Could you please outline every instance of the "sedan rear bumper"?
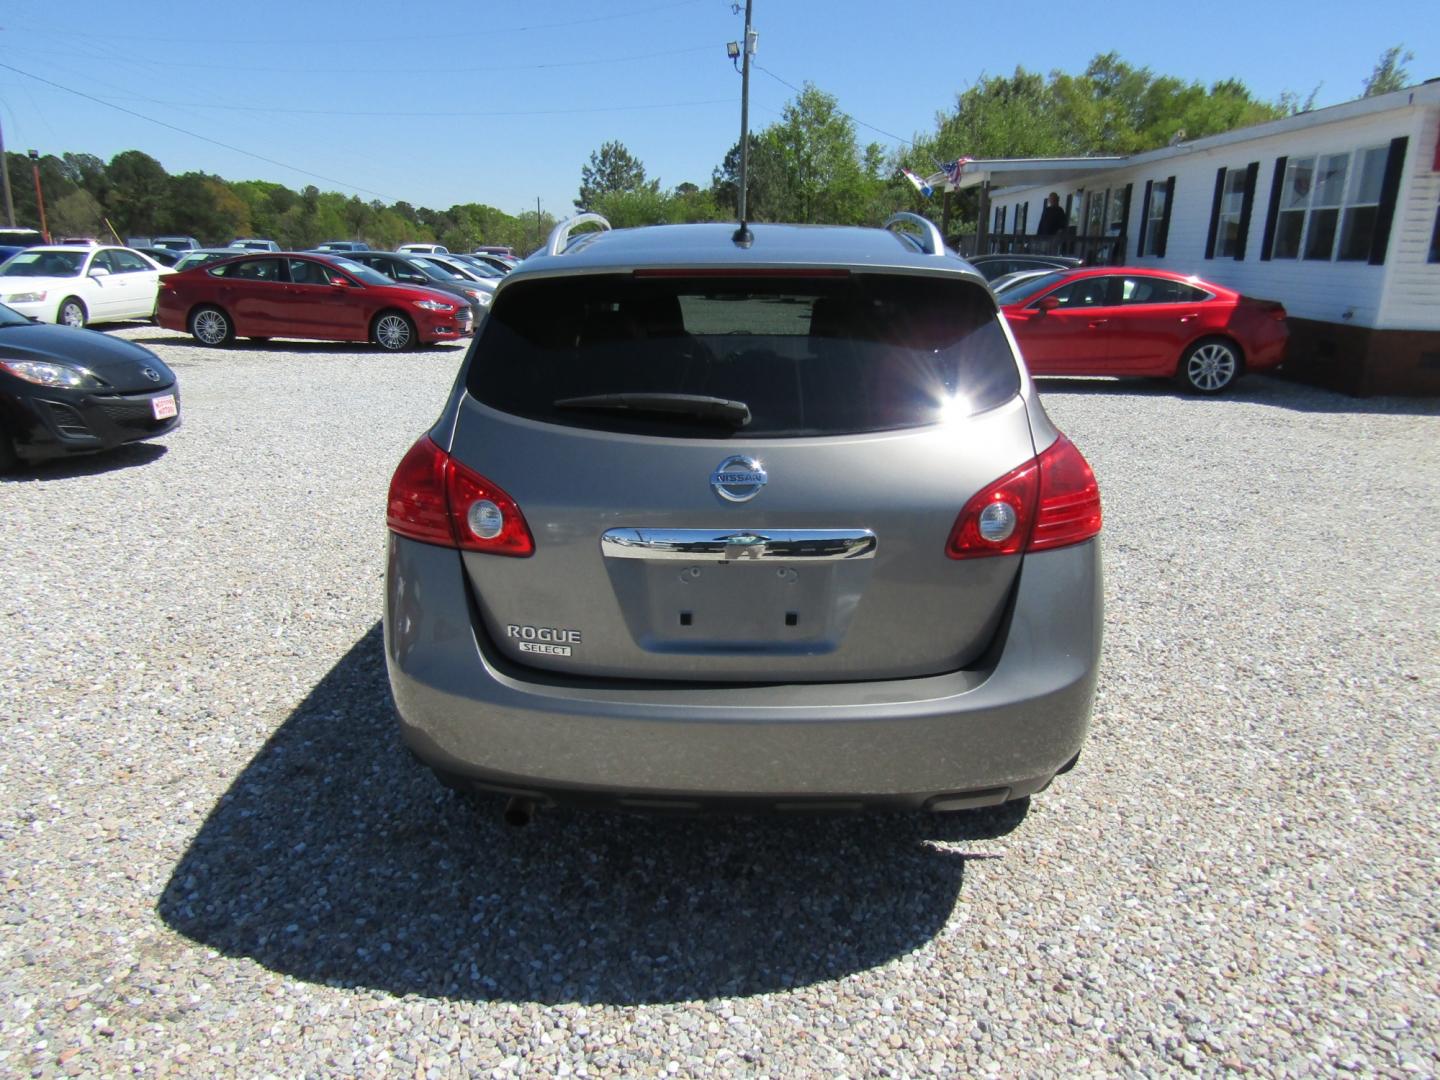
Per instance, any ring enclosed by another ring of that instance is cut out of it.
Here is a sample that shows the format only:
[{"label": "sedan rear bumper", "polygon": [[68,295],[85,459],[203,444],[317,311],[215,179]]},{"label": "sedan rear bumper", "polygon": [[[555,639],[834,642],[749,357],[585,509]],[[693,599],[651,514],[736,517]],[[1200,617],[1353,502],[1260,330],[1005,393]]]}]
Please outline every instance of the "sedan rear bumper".
[{"label": "sedan rear bumper", "polygon": [[714,803],[756,804],[777,808],[868,804],[946,809],[1006,801],[1038,790],[1078,754],[1088,726],[1101,644],[1101,570],[1097,541],[1026,557],[1011,613],[983,669],[894,681],[775,685],[706,685],[571,678],[516,666],[498,655],[475,618],[458,552],[390,535],[384,637],[391,685],[406,744],[430,767],[484,787],[556,801],[610,801],[632,806],[689,808]]}]

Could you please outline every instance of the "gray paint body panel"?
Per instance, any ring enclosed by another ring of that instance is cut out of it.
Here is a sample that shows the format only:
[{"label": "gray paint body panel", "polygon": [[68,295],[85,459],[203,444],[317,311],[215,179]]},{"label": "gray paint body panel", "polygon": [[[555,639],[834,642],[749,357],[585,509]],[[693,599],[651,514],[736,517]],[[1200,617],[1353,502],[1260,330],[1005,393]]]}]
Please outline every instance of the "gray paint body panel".
[{"label": "gray paint body panel", "polygon": [[992,666],[908,680],[733,686],[638,685],[595,680],[570,680],[509,665],[472,621],[458,553],[391,535],[388,555],[385,642],[391,684],[407,741],[431,766],[488,782],[537,792],[604,791],[618,795],[775,798],[841,796],[921,804],[937,794],[996,788],[1022,794],[1048,779],[1078,752],[1088,726],[1101,642],[1099,544],[1095,541],[1026,557],[1007,630]]}]

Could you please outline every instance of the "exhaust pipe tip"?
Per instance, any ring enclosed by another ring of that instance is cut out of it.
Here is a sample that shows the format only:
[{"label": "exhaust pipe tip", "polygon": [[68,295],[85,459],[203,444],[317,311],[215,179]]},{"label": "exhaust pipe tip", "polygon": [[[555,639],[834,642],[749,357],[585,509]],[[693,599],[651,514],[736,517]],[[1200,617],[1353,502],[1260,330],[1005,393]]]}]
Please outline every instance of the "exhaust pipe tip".
[{"label": "exhaust pipe tip", "polygon": [[509,799],[503,812],[503,819],[506,825],[515,828],[521,828],[530,824],[533,819],[538,808],[535,800],[516,796]]}]

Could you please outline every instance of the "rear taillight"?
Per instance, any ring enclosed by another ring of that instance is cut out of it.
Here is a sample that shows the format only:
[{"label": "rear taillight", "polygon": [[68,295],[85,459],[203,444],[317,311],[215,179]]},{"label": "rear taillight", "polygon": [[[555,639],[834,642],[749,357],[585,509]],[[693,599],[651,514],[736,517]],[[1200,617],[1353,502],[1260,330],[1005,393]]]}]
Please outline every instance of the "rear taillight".
[{"label": "rear taillight", "polygon": [[533,555],[534,541],[520,508],[503,489],[456,461],[426,435],[412,447],[399,464],[390,484],[387,508],[387,527],[401,536],[441,546],[519,557]]},{"label": "rear taillight", "polygon": [[1072,443],[1063,435],[1036,458],[996,480],[969,500],[957,518],[946,546],[947,555],[956,560],[1052,549],[1077,543],[1097,535],[1101,529],[1101,510],[1097,484],[1089,465]]}]

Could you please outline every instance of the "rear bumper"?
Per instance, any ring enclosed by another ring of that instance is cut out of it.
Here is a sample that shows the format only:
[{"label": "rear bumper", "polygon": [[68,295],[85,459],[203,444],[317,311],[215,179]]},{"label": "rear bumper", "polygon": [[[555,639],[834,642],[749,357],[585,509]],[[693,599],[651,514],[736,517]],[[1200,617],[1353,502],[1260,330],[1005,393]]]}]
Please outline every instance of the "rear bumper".
[{"label": "rear bumper", "polygon": [[1000,802],[1036,791],[1079,752],[1088,726],[1100,652],[1102,603],[1099,547],[1095,541],[1026,558],[1010,618],[986,669],[904,680],[849,683],[709,686],[656,682],[640,683],[574,678],[516,667],[496,654],[474,617],[458,553],[390,535],[384,633],[390,682],[406,743],[427,765],[480,786],[559,801],[611,801],[630,806],[687,808],[729,803],[800,809],[830,805],[954,808]]}]

